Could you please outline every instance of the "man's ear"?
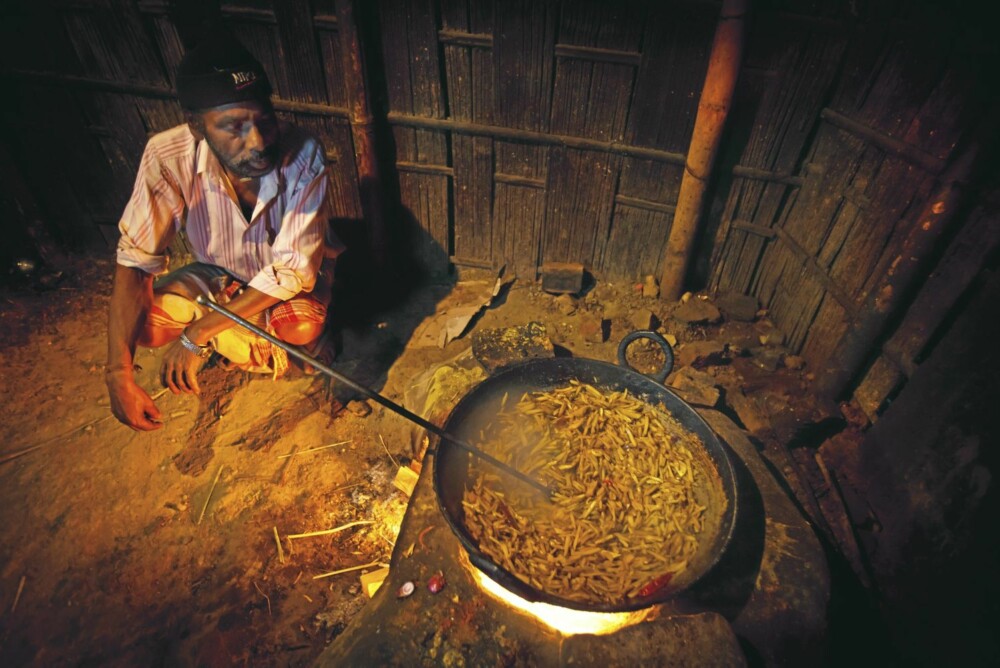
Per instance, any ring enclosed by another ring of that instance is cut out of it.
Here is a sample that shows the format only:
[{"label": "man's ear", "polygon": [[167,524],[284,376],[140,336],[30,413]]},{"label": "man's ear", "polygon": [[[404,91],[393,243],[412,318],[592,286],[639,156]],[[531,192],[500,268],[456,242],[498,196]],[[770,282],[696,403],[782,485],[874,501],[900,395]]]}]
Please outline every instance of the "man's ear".
[{"label": "man's ear", "polygon": [[205,131],[204,120],[201,114],[190,111],[184,111],[185,121],[196,141],[201,141],[205,136]]}]

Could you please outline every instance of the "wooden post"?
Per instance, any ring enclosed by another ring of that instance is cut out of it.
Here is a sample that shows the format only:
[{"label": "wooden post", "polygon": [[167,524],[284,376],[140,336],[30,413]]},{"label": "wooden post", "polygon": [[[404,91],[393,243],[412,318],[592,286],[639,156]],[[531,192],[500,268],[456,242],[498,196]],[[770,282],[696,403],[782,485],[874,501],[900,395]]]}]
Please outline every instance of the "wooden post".
[{"label": "wooden post", "polygon": [[681,184],[677,205],[664,257],[660,283],[660,297],[667,300],[674,300],[680,297],[701,214],[703,199],[730,106],[741,63],[744,38],[744,18],[747,0],[724,0],[712,48]]},{"label": "wooden post", "polygon": [[912,226],[885,274],[870,291],[855,323],[840,341],[826,368],[820,370],[816,385],[818,393],[831,399],[841,399],[847,392],[855,378],[863,369],[870,357],[878,352],[875,348],[889,322],[905,304],[929,257],[935,250],[936,244],[956,213],[962,206],[968,193],[968,181],[976,173],[975,165],[980,162],[981,149],[986,140],[981,129],[940,177],[938,187],[923,207],[917,223]]},{"label": "wooden post", "polygon": [[367,78],[363,46],[356,22],[355,0],[337,0],[337,23],[344,63],[344,77],[360,195],[363,215],[367,221],[373,259],[379,268],[387,265],[387,242],[383,184],[380,173],[376,148],[374,123],[366,84]]}]

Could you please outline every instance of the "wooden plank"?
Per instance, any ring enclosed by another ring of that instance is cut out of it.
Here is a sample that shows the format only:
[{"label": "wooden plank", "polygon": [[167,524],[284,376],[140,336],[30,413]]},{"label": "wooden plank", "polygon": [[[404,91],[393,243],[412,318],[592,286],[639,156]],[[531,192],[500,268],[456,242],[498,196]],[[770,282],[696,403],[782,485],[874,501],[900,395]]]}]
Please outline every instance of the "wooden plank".
[{"label": "wooden plank", "polygon": [[885,405],[886,399],[898,390],[906,382],[906,378],[897,367],[883,355],[875,361],[853,394],[859,405],[869,419],[873,422],[877,420]]}]

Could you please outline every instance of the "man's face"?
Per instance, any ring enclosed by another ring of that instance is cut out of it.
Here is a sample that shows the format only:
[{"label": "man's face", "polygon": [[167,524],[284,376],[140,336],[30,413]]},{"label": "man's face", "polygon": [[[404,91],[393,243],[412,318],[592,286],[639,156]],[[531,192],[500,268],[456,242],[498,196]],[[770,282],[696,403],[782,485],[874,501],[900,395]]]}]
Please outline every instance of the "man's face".
[{"label": "man's face", "polygon": [[216,107],[194,115],[193,120],[196,129],[204,135],[209,145],[219,160],[232,175],[244,178],[260,177],[270,172],[274,167],[278,157],[278,146],[279,132],[277,119],[270,103],[247,101]]}]

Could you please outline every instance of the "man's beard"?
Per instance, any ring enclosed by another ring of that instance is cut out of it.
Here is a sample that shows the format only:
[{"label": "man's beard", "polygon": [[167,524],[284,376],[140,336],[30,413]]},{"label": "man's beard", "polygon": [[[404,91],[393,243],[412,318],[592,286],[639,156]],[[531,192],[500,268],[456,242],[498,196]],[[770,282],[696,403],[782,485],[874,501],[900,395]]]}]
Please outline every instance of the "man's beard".
[{"label": "man's beard", "polygon": [[[207,142],[221,164],[232,174],[241,178],[254,178],[263,176],[273,170],[276,162],[277,152],[277,144],[269,147],[263,151],[253,151],[250,157],[240,160],[229,160],[224,158],[213,142],[206,137]],[[260,161],[267,160],[267,166],[262,168],[255,166],[251,163]]]}]

